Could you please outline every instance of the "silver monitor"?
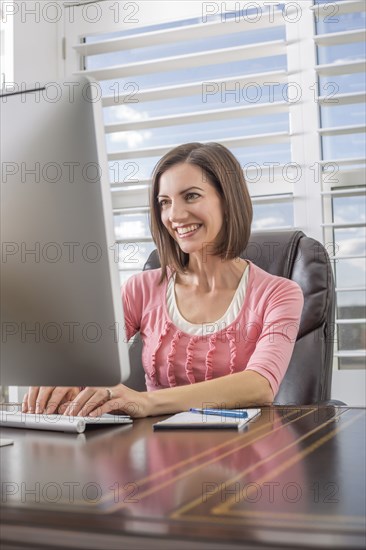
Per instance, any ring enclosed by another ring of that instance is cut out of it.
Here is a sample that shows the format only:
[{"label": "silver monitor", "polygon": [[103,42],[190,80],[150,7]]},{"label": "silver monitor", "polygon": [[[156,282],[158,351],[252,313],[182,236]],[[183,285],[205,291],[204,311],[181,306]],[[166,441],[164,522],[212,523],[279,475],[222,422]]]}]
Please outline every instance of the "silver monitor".
[{"label": "silver monitor", "polygon": [[1,358],[0,369],[2,385],[91,386],[112,386],[128,378],[130,370],[119,284],[107,160],[105,149],[101,103],[95,83],[84,77],[73,78],[59,84],[53,83],[38,89],[4,94],[0,97],[1,137]]}]

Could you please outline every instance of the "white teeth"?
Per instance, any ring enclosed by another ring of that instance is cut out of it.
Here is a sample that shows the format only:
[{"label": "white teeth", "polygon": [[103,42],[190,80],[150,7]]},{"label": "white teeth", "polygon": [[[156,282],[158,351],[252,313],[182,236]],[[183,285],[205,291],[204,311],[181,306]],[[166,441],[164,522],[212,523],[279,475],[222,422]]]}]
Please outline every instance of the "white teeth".
[{"label": "white teeth", "polygon": [[183,227],[181,227],[177,228],[177,230],[178,234],[182,235],[192,231],[196,229],[201,226],[198,224],[194,224],[194,225]]}]

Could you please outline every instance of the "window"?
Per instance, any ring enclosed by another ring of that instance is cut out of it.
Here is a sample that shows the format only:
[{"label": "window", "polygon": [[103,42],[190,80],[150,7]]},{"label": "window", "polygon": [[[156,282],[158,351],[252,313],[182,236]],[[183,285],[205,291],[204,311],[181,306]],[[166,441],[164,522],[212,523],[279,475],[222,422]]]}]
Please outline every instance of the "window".
[{"label": "window", "polygon": [[[127,16],[114,25],[108,2],[96,2],[104,15],[96,26],[80,19],[68,35],[66,67],[95,77],[99,82],[102,96],[121,281],[140,269],[153,247],[148,227],[148,188],[152,168],[160,157],[173,146],[188,141],[219,141],[229,147],[242,163],[254,205],[254,229],[288,228],[297,227],[325,244],[332,260],[337,290],[337,335],[335,362],[340,369],[364,368],[365,343],[365,137],[365,45],[365,4],[363,0],[302,0],[297,2],[204,3],[174,2],[174,10],[153,15],[151,6],[160,2],[124,2]],[[237,11],[220,12],[218,7],[228,5]],[[200,5],[199,13],[188,13],[193,4]]]}]

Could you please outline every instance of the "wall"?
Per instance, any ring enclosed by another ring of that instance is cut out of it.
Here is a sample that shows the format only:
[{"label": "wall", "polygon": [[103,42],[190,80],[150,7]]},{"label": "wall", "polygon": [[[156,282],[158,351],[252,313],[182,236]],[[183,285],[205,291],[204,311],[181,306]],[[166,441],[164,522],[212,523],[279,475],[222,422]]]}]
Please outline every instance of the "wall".
[{"label": "wall", "polygon": [[56,21],[57,17],[56,11],[44,11],[44,2],[28,1],[15,2],[14,25],[14,81],[19,85],[23,83],[31,84],[37,82],[44,83],[59,80],[61,73],[61,39],[60,24]]}]

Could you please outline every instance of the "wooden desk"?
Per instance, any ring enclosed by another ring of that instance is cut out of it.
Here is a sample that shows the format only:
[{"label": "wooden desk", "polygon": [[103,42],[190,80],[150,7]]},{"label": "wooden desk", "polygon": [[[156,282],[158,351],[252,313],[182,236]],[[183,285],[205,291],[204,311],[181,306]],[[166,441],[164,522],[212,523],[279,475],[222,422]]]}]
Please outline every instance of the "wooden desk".
[{"label": "wooden desk", "polygon": [[178,431],[152,432],[153,419],[136,420],[132,426],[93,429],[81,435],[4,428],[1,435],[15,440],[15,445],[1,448],[2,509],[1,518],[2,548],[28,548],[32,543],[35,548],[140,549],[177,550],[187,548],[211,550],[237,548],[365,548],[365,409],[342,407],[280,407],[262,409],[262,415],[244,432],[226,431]]}]

